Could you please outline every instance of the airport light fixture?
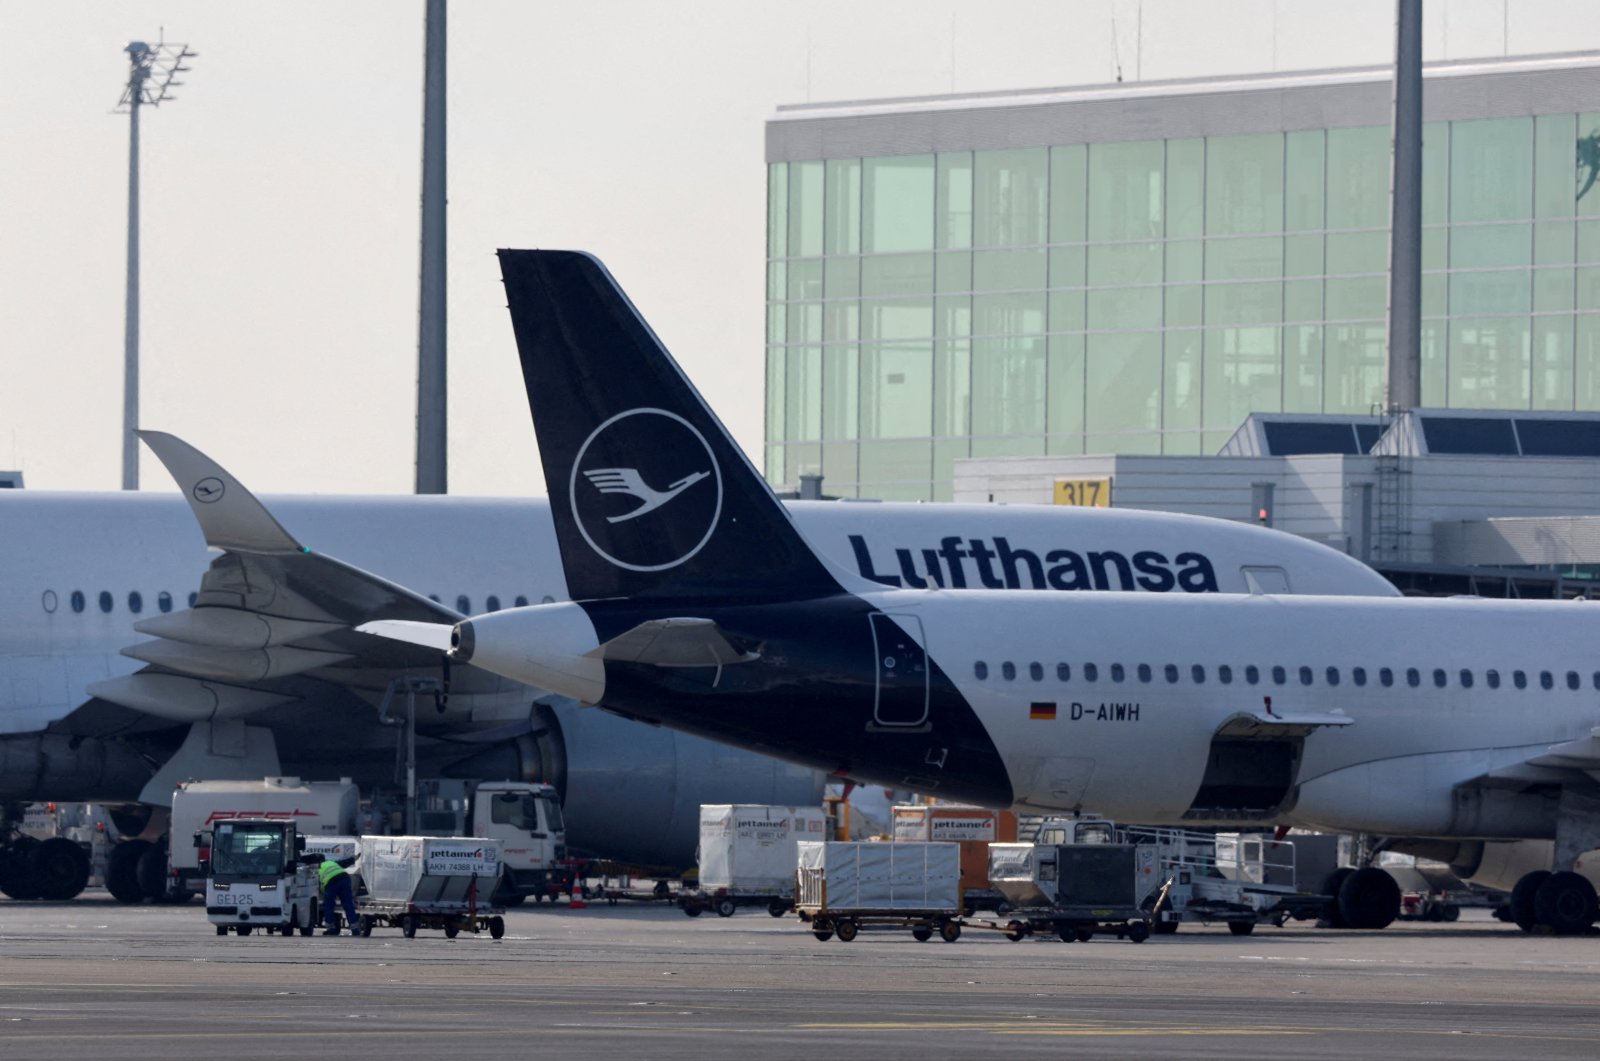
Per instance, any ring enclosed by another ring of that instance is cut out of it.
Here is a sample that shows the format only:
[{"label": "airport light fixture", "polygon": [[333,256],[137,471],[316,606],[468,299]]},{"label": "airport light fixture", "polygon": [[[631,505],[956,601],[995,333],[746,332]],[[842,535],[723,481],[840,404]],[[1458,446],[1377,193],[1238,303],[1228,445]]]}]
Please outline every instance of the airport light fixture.
[{"label": "airport light fixture", "polygon": [[115,113],[127,112],[130,116],[129,188],[127,255],[127,286],[125,306],[125,371],[122,464],[122,489],[138,489],[139,442],[137,437],[139,398],[138,346],[139,328],[139,117],[141,106],[156,106],[176,99],[171,90],[183,84],[177,77],[191,68],[185,63],[197,55],[184,44],[169,44],[159,38],[155,46],[139,40],[130,42],[125,49],[130,61],[129,77]]}]

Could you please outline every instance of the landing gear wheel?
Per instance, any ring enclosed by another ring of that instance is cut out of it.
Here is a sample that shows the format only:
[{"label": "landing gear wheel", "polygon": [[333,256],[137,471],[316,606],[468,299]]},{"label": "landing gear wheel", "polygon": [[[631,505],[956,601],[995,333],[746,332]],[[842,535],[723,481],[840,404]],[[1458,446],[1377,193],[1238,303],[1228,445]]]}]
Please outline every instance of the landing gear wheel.
[{"label": "landing gear wheel", "polygon": [[769,903],[768,910],[769,915],[774,918],[779,918],[784,916],[788,912],[789,905],[786,901],[779,899],[774,899]]},{"label": "landing gear wheel", "polygon": [[36,877],[34,857],[40,845],[39,841],[31,837],[23,836],[5,848],[0,848],[0,892],[15,900],[28,900],[41,898],[40,883]]},{"label": "landing gear wheel", "polygon": [[142,901],[145,893],[138,880],[138,866],[143,856],[153,846],[147,841],[135,839],[121,841],[111,849],[108,858],[105,884],[109,893],[120,903],[133,904]]},{"label": "landing gear wheel", "polygon": [[1255,922],[1243,921],[1229,921],[1228,928],[1231,934],[1237,936],[1247,936],[1253,933],[1255,926]]},{"label": "landing gear wheel", "polygon": [[955,942],[960,938],[961,932],[961,926],[959,922],[951,921],[946,921],[940,925],[938,930],[940,937],[944,942],[951,943]]},{"label": "landing gear wheel", "polygon": [[1595,921],[1597,913],[1597,900],[1595,887],[1582,875],[1570,871],[1554,872],[1539,886],[1534,898],[1534,909],[1537,922],[1549,926],[1554,933],[1560,935],[1572,935],[1582,933]]},{"label": "landing gear wheel", "polygon": [[1343,883],[1356,871],[1348,867],[1343,867],[1333,871],[1325,880],[1320,893],[1329,898],[1323,915],[1328,927],[1341,929],[1351,927],[1345,920],[1340,908],[1338,900]]},{"label": "landing gear wheel", "polygon": [[166,902],[168,898],[168,859],[165,844],[150,844],[140,856],[135,871],[135,876],[143,896],[158,902]]},{"label": "landing gear wheel", "polygon": [[919,925],[912,928],[911,933],[914,939],[919,942],[925,942],[932,938],[933,930],[930,926]]},{"label": "landing gear wheel", "polygon": [[838,938],[842,942],[848,943],[853,941],[857,938],[859,927],[854,920],[845,919],[838,922],[835,928]]},{"label": "landing gear wheel", "polygon": [[418,919],[416,915],[408,914],[401,916],[400,920],[403,936],[408,939],[415,938],[418,930]]},{"label": "landing gear wheel", "polygon": [[1354,871],[1340,886],[1338,901],[1339,911],[1346,924],[1353,929],[1376,930],[1386,928],[1398,915],[1400,899],[1399,886],[1387,872],[1377,867],[1367,867]]},{"label": "landing gear wheel", "polygon": [[1549,871],[1537,870],[1524,875],[1515,885],[1512,891],[1509,903],[1513,920],[1523,932],[1532,932],[1538,921],[1537,912],[1535,908],[1535,898],[1541,887],[1552,875]]},{"label": "landing gear wheel", "polygon": [[732,917],[736,911],[737,907],[734,901],[728,898],[724,898],[717,901],[714,908],[718,916],[724,918]]},{"label": "landing gear wheel", "polygon": [[488,928],[491,939],[498,940],[503,938],[505,934],[505,923],[503,917],[497,915],[491,917],[488,922]]},{"label": "landing gear wheel", "polygon": [[1126,938],[1132,943],[1141,943],[1149,939],[1150,929],[1148,923],[1141,921],[1135,921],[1128,925],[1125,931]]},{"label": "landing gear wheel", "polygon": [[1008,923],[1004,934],[1007,939],[1014,942],[1018,942],[1024,939],[1027,934],[1026,927],[1020,922],[1014,920]]},{"label": "landing gear wheel", "polygon": [[42,899],[57,901],[69,900],[81,893],[87,882],[90,870],[89,858],[80,845],[64,837],[53,837],[43,841],[32,851],[31,864],[33,881]]}]

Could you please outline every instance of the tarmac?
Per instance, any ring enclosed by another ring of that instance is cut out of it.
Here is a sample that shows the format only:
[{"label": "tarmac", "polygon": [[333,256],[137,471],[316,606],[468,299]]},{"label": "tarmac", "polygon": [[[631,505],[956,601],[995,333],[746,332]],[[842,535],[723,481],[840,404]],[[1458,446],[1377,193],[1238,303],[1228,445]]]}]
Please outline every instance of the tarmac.
[{"label": "tarmac", "polygon": [[955,943],[917,942],[905,931],[863,932],[853,943],[819,942],[796,920],[747,909],[728,919],[688,917],[665,905],[526,906],[509,912],[504,940],[380,929],[370,937],[216,936],[199,905],[123,907],[95,890],[69,904],[0,901],[0,1057],[8,1061],[110,1061],[127,1058],[281,1059],[290,1055],[374,1059],[562,1057],[717,1058],[1228,1057],[1594,1058],[1600,1050],[1600,938],[1530,937],[1473,909],[1455,924],[1398,923],[1381,932],[1333,931],[1296,923],[1235,938],[1221,926],[1195,926],[1139,944],[1105,938],[1075,944],[968,930]]}]

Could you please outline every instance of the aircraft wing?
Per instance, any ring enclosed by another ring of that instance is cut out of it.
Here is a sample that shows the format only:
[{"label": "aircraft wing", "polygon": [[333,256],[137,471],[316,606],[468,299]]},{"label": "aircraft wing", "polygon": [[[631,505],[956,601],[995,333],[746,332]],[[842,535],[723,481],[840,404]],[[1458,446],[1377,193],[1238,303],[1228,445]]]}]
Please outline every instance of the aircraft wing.
[{"label": "aircraft wing", "polygon": [[[334,682],[375,700],[393,679],[410,670],[439,678],[445,665],[439,650],[363,634],[354,629],[367,621],[392,620],[449,625],[464,617],[451,609],[370,572],[313,551],[298,542],[244,486],[203,453],[170,434],[142,430],[141,437],[161,459],[184,492],[209,546],[219,550],[188,609],[141,620],[134,629],[152,637],[121,650],[148,665],[138,672],[92,685],[88,691],[101,699],[184,722],[244,716],[303,698],[304,683],[288,681],[302,676]],[[506,683],[480,670],[462,666],[446,676],[453,694],[497,691]]]},{"label": "aircraft wing", "polygon": [[644,622],[593,649],[588,655],[611,661],[640,663],[669,667],[706,667],[753,661],[760,655],[737,647],[714,621],[702,618],[666,618]]},{"label": "aircraft wing", "polygon": [[1600,782],[1600,728],[1595,728],[1588,736],[1550,746],[1543,752],[1530,757],[1522,762],[1490,771],[1477,782],[1486,787],[1520,787],[1577,782],[1588,784]]}]

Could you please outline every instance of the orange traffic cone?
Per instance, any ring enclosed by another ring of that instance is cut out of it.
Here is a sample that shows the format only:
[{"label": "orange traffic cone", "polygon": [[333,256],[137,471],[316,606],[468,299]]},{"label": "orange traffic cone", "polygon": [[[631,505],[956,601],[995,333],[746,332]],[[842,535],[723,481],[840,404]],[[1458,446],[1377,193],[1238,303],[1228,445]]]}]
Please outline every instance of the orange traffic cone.
[{"label": "orange traffic cone", "polygon": [[587,904],[583,895],[581,880],[578,874],[574,874],[572,888],[569,897],[569,909],[574,910],[586,909]]}]

